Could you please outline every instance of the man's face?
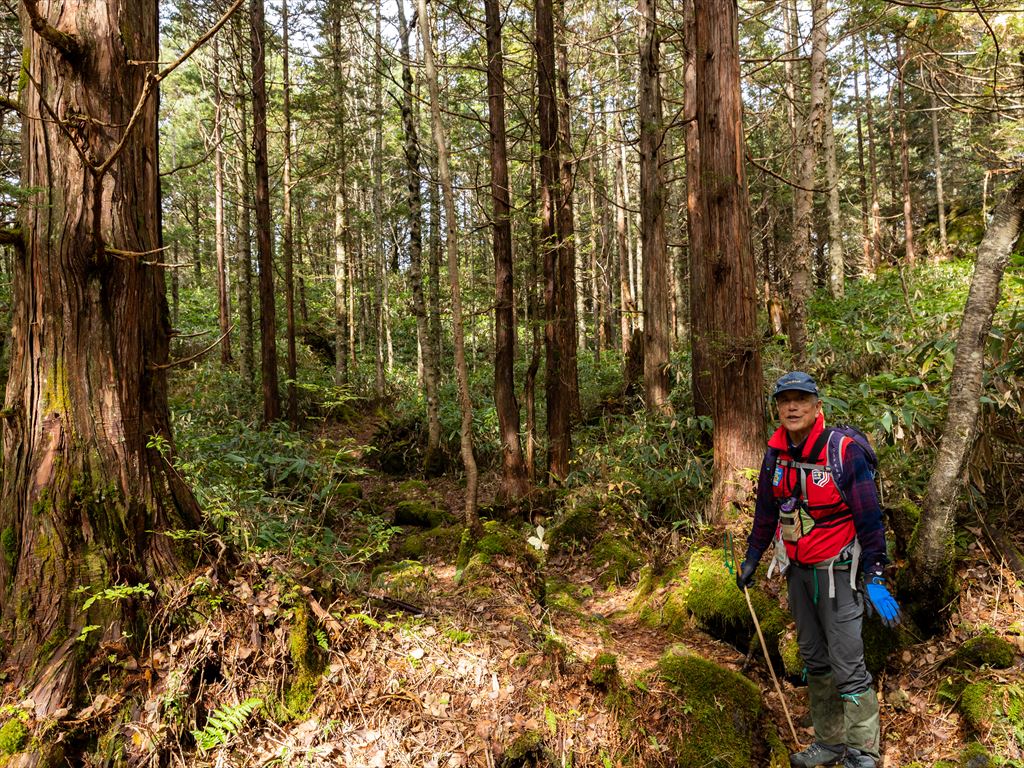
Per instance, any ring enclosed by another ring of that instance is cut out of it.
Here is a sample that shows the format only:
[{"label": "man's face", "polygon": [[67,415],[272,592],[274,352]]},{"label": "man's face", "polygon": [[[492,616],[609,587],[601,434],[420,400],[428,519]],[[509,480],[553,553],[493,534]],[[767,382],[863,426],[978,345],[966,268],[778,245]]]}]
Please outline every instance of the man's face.
[{"label": "man's face", "polygon": [[813,427],[818,415],[821,411],[821,400],[813,394],[794,390],[782,392],[775,398],[781,424],[787,431],[794,442],[799,442],[807,436]]}]

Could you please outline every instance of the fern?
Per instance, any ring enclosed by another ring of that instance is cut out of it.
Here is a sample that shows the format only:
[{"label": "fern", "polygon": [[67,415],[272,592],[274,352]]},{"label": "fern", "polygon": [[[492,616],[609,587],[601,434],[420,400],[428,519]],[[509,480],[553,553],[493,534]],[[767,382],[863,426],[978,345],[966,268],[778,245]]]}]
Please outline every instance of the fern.
[{"label": "fern", "polygon": [[227,705],[216,710],[211,713],[204,728],[191,731],[198,747],[204,753],[224,744],[233,735],[239,731],[251,715],[262,707],[263,701],[257,698],[249,698],[236,705]]}]

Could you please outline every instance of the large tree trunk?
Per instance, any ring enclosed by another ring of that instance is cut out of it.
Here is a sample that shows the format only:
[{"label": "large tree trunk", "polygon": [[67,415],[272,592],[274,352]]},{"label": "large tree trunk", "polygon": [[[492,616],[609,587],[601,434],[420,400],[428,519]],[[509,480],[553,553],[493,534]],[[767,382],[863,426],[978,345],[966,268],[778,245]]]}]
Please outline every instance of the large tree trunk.
[{"label": "large tree trunk", "polygon": [[[827,46],[827,25],[822,24],[821,40],[815,40],[815,49],[821,48],[824,93],[823,118],[823,150],[825,157],[828,192],[828,263],[829,285],[832,296],[838,298],[843,297],[845,290],[845,252],[842,234],[839,179],[835,134],[832,90],[827,77],[827,64],[824,59]],[[827,19],[827,3],[822,0],[823,10]]]},{"label": "large tree trunk", "polygon": [[711,416],[713,411],[710,360],[708,345],[708,321],[704,299],[706,294],[708,277],[704,270],[708,262],[705,257],[703,240],[704,224],[702,219],[700,147],[699,130],[696,118],[697,91],[696,74],[696,19],[694,13],[694,0],[683,0],[685,61],[684,66],[684,115],[687,120],[685,130],[689,280],[689,302],[692,398],[695,416]]},{"label": "large tree trunk", "polygon": [[253,128],[253,148],[255,160],[255,202],[259,273],[262,391],[265,423],[276,421],[282,416],[278,384],[276,341],[276,318],[273,267],[267,137],[265,69],[265,41],[264,0],[251,0],[251,33]]},{"label": "large tree trunk", "polygon": [[283,197],[282,242],[285,291],[286,331],[286,372],[288,380],[286,394],[286,415],[291,425],[297,425],[299,419],[297,389],[297,363],[295,309],[294,250],[291,169],[292,165],[291,148],[292,137],[289,56],[289,21],[287,0],[282,0],[281,6],[282,20],[282,60],[284,136],[284,154],[282,188]]},{"label": "large tree trunk", "polygon": [[335,384],[340,387],[348,382],[352,316],[349,311],[348,273],[351,256],[348,221],[348,201],[347,188],[348,160],[346,138],[346,104],[343,62],[341,10],[337,3],[332,9],[332,64],[336,120],[335,127],[335,147],[337,164],[334,185],[334,229],[333,234],[334,256],[333,264],[334,298]]},{"label": "large tree trunk", "polygon": [[[84,611],[85,599],[108,587],[148,584],[160,594],[163,582],[184,570],[170,538],[160,532],[199,525],[198,505],[161,449],[172,450],[166,379],[169,329],[163,268],[156,263],[160,240],[156,99],[145,86],[158,60],[156,6],[143,0],[65,1],[58,6],[27,7],[61,27],[68,49],[62,51],[35,31],[24,6],[21,19],[29,84],[22,93],[23,188],[29,195],[19,215],[23,241],[13,277],[13,343],[3,422],[4,466],[0,518],[7,555],[0,559],[3,666],[13,677],[7,681],[33,701],[35,720],[42,721],[59,708],[76,706],[83,668],[100,643],[126,643],[140,648],[145,635],[137,630],[141,600],[96,600]],[[43,741],[7,765],[64,764],[60,742]],[[88,117],[72,135],[54,121],[50,106]],[[86,624],[101,627],[78,642]],[[148,96],[135,120],[131,114],[143,96]]]},{"label": "large tree trunk", "polygon": [[572,420],[581,418],[579,394],[577,346],[576,269],[576,239],[574,197],[575,185],[574,157],[571,140],[571,105],[575,102],[570,98],[567,34],[564,0],[556,0],[557,25],[558,33],[556,49],[559,96],[556,100],[558,116],[558,165],[560,185],[556,218],[558,259],[561,322],[557,325],[562,351],[561,386],[565,388],[569,413],[566,427],[567,435],[571,430]]},{"label": "large tree trunk", "polygon": [[487,75],[489,107],[493,249],[495,266],[495,374],[494,395],[501,437],[503,476],[498,495],[500,499],[515,500],[527,494],[529,486],[521,448],[519,406],[515,393],[514,371],[516,338],[512,241],[504,101],[505,84],[502,53],[500,7],[499,0],[485,0],[487,57]]},{"label": "large tree trunk", "polygon": [[813,207],[817,160],[820,155],[823,135],[825,95],[825,52],[827,40],[825,0],[812,0],[812,50],[810,72],[810,95],[808,111],[801,125],[800,146],[798,155],[797,186],[794,190],[795,207],[794,220],[794,240],[790,295],[790,344],[795,368],[804,366],[807,341],[807,305],[813,289]]},{"label": "large tree trunk", "polygon": [[[249,167],[248,126],[246,100],[239,97],[237,101],[238,119],[238,137],[237,162],[235,175],[236,203],[236,281],[241,324],[240,335],[242,350],[240,365],[240,376],[248,386],[254,382],[254,347],[252,291],[252,254]],[[234,52],[236,57],[235,80],[235,93],[243,94],[247,82],[245,69],[244,40],[242,14],[236,14],[232,20],[232,35]]]},{"label": "large tree trunk", "polygon": [[963,472],[976,438],[984,369],[985,347],[1000,294],[1000,283],[1010,256],[1024,228],[1024,178],[1023,174],[1016,181],[994,212],[978,251],[974,273],[958,336],[946,420],[922,509],[921,518],[909,551],[909,564],[901,576],[915,618],[934,630],[945,615],[953,589],[954,541],[954,520],[963,481]]},{"label": "large tree trunk", "polygon": [[913,265],[916,261],[913,227],[913,211],[910,182],[909,161],[909,150],[906,115],[905,86],[905,78],[907,61],[902,38],[897,37],[896,44],[897,48],[898,80],[898,107],[900,138],[899,146],[900,150],[902,191],[904,218],[905,260],[908,265]]},{"label": "large tree trunk", "polygon": [[541,209],[540,245],[543,253],[545,288],[545,335],[546,357],[545,386],[548,439],[548,471],[551,482],[559,482],[567,476],[571,445],[570,421],[571,401],[569,377],[574,368],[566,357],[569,351],[563,343],[567,335],[562,327],[570,321],[564,302],[565,292],[562,285],[565,273],[561,259],[565,254],[559,242],[558,216],[562,209],[561,199],[562,189],[559,171],[559,148],[555,58],[554,21],[551,0],[538,0],[535,5],[536,42],[538,75],[538,116],[540,145]]},{"label": "large tree trunk", "polygon": [[422,211],[420,153],[413,98],[414,82],[411,66],[408,29],[403,0],[397,2],[402,61],[403,100],[401,105],[405,142],[408,212],[410,246],[409,255],[410,264],[409,272],[419,344],[422,354],[423,382],[427,409],[428,437],[424,460],[424,470],[428,477],[434,474],[440,465],[441,428],[439,419],[438,384],[438,373],[435,365],[436,355],[433,349],[433,340],[429,328],[423,285],[422,252]]},{"label": "large tree trunk", "polygon": [[458,229],[453,184],[450,171],[447,142],[442,121],[437,71],[435,69],[429,16],[426,0],[418,0],[419,26],[423,47],[424,68],[427,79],[430,98],[431,126],[438,159],[438,169],[445,209],[448,267],[452,304],[453,342],[461,416],[460,437],[461,453],[466,473],[466,491],[464,511],[464,521],[467,527],[475,531],[479,528],[477,504],[478,471],[474,453],[472,425],[473,408],[469,390],[469,378],[465,351],[460,281],[459,274]]},{"label": "large tree trunk", "polygon": [[215,231],[219,327],[221,335],[220,346],[220,357],[222,365],[229,365],[232,361],[230,331],[230,312],[226,246],[223,133],[223,98],[220,82],[220,59],[219,48],[216,37],[213,42],[213,80],[215,108],[214,120],[215,168]]},{"label": "large tree trunk", "polygon": [[870,58],[865,34],[862,39],[863,57],[865,68],[865,115],[868,143],[869,177],[871,196],[871,271],[876,273],[880,269],[882,258],[882,231],[879,192],[878,191],[878,166],[873,115],[874,111],[871,82]]},{"label": "large tree trunk", "polygon": [[707,316],[714,413],[714,475],[709,518],[719,521],[728,505],[744,503],[753,495],[749,472],[760,464],[764,446],[764,406],[754,262],[750,248],[747,191],[745,173],[736,4],[731,0],[695,0],[696,32],[695,36],[697,97],[696,112],[700,144],[700,202],[704,227],[702,238],[709,279],[700,305]]},{"label": "large tree trunk", "polygon": [[[383,231],[383,180],[382,175],[383,155],[383,115],[382,62],[378,60],[375,67],[373,91],[374,95],[374,139],[372,155],[373,179],[372,207],[375,232],[373,236],[374,248],[373,268],[374,298],[373,312],[376,343],[375,348],[375,381],[377,398],[383,398],[385,391],[386,344],[385,319],[386,292],[384,284],[388,278],[384,262]],[[375,51],[381,51],[381,28],[380,5],[376,3],[375,20]]]},{"label": "large tree trunk", "polygon": [[660,82],[659,46],[656,16],[656,0],[638,0],[638,22],[640,26],[640,76],[639,89],[641,230],[644,309],[644,387],[646,406],[649,412],[667,415],[671,413],[669,368],[672,328],[670,309],[671,276],[669,271],[664,218],[664,180],[661,171],[661,147],[664,136]]},{"label": "large tree trunk", "polygon": [[933,82],[925,83],[924,69],[923,64],[921,70],[922,85],[929,93],[929,109],[934,159],[936,198],[940,240],[940,257],[944,258],[948,251],[946,218],[941,155],[941,146],[939,137],[938,118],[939,107],[937,103],[935,87]]}]

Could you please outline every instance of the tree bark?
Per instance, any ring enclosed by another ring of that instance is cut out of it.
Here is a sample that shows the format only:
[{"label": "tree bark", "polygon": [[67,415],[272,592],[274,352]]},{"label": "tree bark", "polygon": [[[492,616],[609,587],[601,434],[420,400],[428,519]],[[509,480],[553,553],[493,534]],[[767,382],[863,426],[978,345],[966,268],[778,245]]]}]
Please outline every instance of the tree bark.
[{"label": "tree bark", "polygon": [[286,327],[286,370],[288,381],[286,387],[286,413],[288,421],[295,427],[299,422],[297,387],[297,362],[295,312],[294,251],[293,215],[292,210],[291,147],[292,137],[289,56],[289,21],[287,0],[281,1],[282,24],[282,76],[283,80],[284,154],[282,186],[283,198],[282,243],[285,292]]},{"label": "tree bark", "polygon": [[669,272],[664,215],[664,180],[661,171],[661,148],[664,138],[661,92],[656,0],[638,0],[637,8],[640,46],[639,116],[640,124],[640,184],[642,266],[644,305],[644,390],[647,410],[654,414],[671,415],[669,364],[672,328],[670,312],[670,295],[671,277]]},{"label": "tree bark", "polygon": [[858,177],[861,201],[862,266],[859,271],[862,276],[871,274],[873,270],[872,255],[869,220],[869,212],[871,208],[871,199],[868,194],[867,174],[865,168],[865,153],[862,108],[862,103],[859,90],[859,75],[856,68],[853,73],[854,103],[856,107],[856,122],[858,173]]},{"label": "tree bark", "polygon": [[529,487],[520,441],[520,425],[519,406],[515,393],[514,371],[516,338],[510,192],[509,188],[504,95],[505,91],[500,10],[499,0],[485,0],[488,99],[489,107],[492,215],[493,248],[495,268],[495,365],[494,396],[501,438],[503,475],[498,494],[500,500],[513,501],[527,495]]},{"label": "tree bark", "polygon": [[744,159],[737,16],[734,0],[695,0],[696,33],[695,38],[697,95],[696,112],[700,144],[700,202],[704,227],[702,238],[709,279],[701,307],[708,316],[714,411],[714,474],[709,519],[720,521],[727,506],[744,504],[752,495],[751,470],[760,464],[764,446],[764,402],[754,263],[750,247],[747,192]]},{"label": "tree bark", "polygon": [[921,71],[922,79],[922,86],[929,93],[929,110],[934,157],[936,200],[940,240],[940,258],[944,258],[948,252],[946,218],[941,156],[941,147],[939,138],[938,117],[939,108],[937,104],[934,83],[930,83],[931,87],[925,84],[923,64]]},{"label": "tree bark", "polygon": [[705,271],[707,263],[703,240],[704,226],[701,199],[701,173],[699,128],[696,120],[697,98],[696,63],[696,19],[694,13],[694,0],[683,0],[684,26],[684,114],[688,121],[685,128],[688,245],[689,277],[689,299],[692,397],[695,416],[711,416],[713,412],[710,352],[708,348],[708,320],[704,299],[709,278]]},{"label": "tree bark", "polygon": [[[160,199],[157,163],[157,100],[144,89],[148,77],[156,74],[158,21],[155,4],[138,0],[107,0],[103,3],[66,0],[59,9],[61,26],[82,48],[72,60],[34,31],[24,8],[21,17],[28,82],[22,94],[22,188],[29,194],[18,215],[22,237],[14,267],[12,349],[3,420],[4,465],[0,517],[7,555],[0,559],[3,665],[13,686],[34,702],[34,719],[43,722],[59,708],[79,705],[83,672],[101,643],[124,643],[141,653],[146,600],[96,600],[84,611],[84,600],[108,587],[149,585],[159,596],[170,579],[180,577],[186,568],[166,531],[200,525],[197,503],[173,467],[173,443],[167,397],[169,327],[163,268],[154,257],[160,247]],[[9,766],[62,765],[75,759],[58,740],[41,741],[30,751],[12,757]],[[52,106],[91,117],[71,133],[54,121]],[[101,628],[78,641],[87,624]],[[125,133],[137,103],[139,115]]]},{"label": "tree bark", "polygon": [[[251,386],[254,380],[254,324],[252,298],[252,256],[249,157],[246,99],[237,98],[238,120],[238,157],[235,174],[236,196],[236,247],[238,300],[241,324],[240,335],[242,350],[240,365],[240,373],[242,380]],[[243,94],[246,84],[243,25],[240,14],[236,14],[232,21],[232,31],[236,57],[236,93]]]},{"label": "tree bark", "polygon": [[349,374],[350,330],[352,319],[349,310],[349,298],[348,281],[350,253],[347,188],[348,162],[346,138],[346,104],[342,56],[342,29],[340,4],[335,4],[332,11],[335,15],[332,21],[332,57],[336,121],[335,126],[335,149],[338,166],[335,170],[334,193],[334,260],[333,264],[334,296],[335,384],[340,387],[348,382]]},{"label": "tree bark", "polygon": [[261,348],[261,364],[264,422],[268,424],[281,418],[281,406],[278,385],[276,342],[276,320],[273,265],[267,138],[265,67],[265,41],[264,0],[250,0],[251,22],[252,88],[253,122],[253,149],[255,160],[255,199],[259,276]]},{"label": "tree bark", "polygon": [[569,91],[569,65],[564,0],[556,0],[555,9],[557,14],[556,25],[559,34],[556,39],[557,75],[560,98],[555,99],[558,116],[558,166],[561,189],[557,201],[556,225],[557,237],[561,321],[557,326],[562,350],[561,384],[566,390],[569,414],[566,432],[570,433],[572,420],[581,418],[578,375],[576,256],[576,238],[574,201],[575,181],[575,165],[571,139],[571,107],[573,103]]},{"label": "tree bark", "polygon": [[922,508],[920,521],[909,551],[909,565],[903,575],[915,617],[934,629],[947,611],[953,585],[954,547],[954,519],[963,482],[963,473],[976,437],[984,368],[985,347],[1000,294],[1000,283],[1010,256],[1024,228],[1024,175],[1020,175],[994,212],[978,251],[974,273],[958,335],[946,421]]},{"label": "tree bark", "polygon": [[439,177],[445,208],[447,259],[452,302],[453,341],[461,415],[460,442],[467,483],[464,512],[465,525],[476,533],[480,526],[477,516],[477,495],[478,473],[474,452],[472,427],[473,407],[469,390],[469,378],[465,352],[459,268],[458,231],[453,185],[449,165],[447,141],[442,120],[437,72],[435,68],[429,16],[426,0],[418,0],[420,33],[423,44],[424,67],[429,89],[432,132],[437,153]]},{"label": "tree bark", "polygon": [[[386,345],[385,294],[384,282],[388,279],[384,262],[383,233],[383,181],[382,177],[383,151],[383,115],[382,62],[377,52],[374,57],[376,63],[373,88],[374,100],[374,132],[372,161],[373,171],[373,192],[372,205],[374,224],[374,255],[373,264],[374,302],[373,311],[376,341],[375,350],[375,377],[377,398],[383,398],[385,390]],[[381,27],[380,4],[375,5],[375,51],[381,51]]]},{"label": "tree bark", "polygon": [[866,34],[862,38],[865,69],[865,98],[871,197],[871,257],[870,270],[876,274],[880,267],[882,258],[881,241],[881,222],[880,203],[878,189],[876,145],[874,132],[873,103],[871,84],[870,61],[868,50]]},{"label": "tree bark", "polygon": [[407,173],[407,190],[410,249],[409,253],[410,263],[409,272],[419,344],[422,354],[423,380],[427,411],[428,436],[424,459],[424,471],[428,477],[434,475],[440,459],[441,426],[439,418],[438,385],[438,373],[435,365],[436,355],[432,347],[433,340],[428,325],[428,318],[423,285],[422,254],[422,211],[420,153],[413,98],[414,87],[408,38],[410,30],[407,26],[403,0],[397,2],[402,60],[403,99],[401,108],[405,138],[405,154]]},{"label": "tree bark", "polygon": [[571,445],[570,421],[571,403],[569,377],[573,369],[566,355],[564,326],[569,323],[569,332],[574,331],[564,301],[566,293],[562,284],[566,276],[562,259],[566,252],[560,248],[558,214],[562,211],[556,83],[554,21],[551,0],[536,0],[535,16],[538,81],[538,114],[540,149],[541,211],[540,244],[544,264],[545,326],[546,365],[545,378],[548,442],[548,472],[551,483],[561,482],[567,476]]},{"label": "tree bark", "polygon": [[[822,39],[816,42],[815,49],[821,48],[820,56],[822,60],[824,97],[823,114],[823,149],[826,166],[826,181],[828,188],[828,266],[830,291],[834,298],[841,298],[845,291],[845,250],[843,241],[838,166],[836,148],[832,90],[827,77],[828,71],[825,57],[828,45],[827,34],[827,24],[822,23]],[[826,21],[829,16],[826,0],[821,0]]]},{"label": "tree bark", "polygon": [[224,186],[223,113],[223,97],[220,82],[220,60],[219,47],[216,36],[213,41],[213,78],[215,110],[214,116],[215,172],[215,236],[217,271],[218,317],[221,336],[220,345],[220,359],[222,365],[229,365],[232,361],[230,329],[231,328],[226,248],[225,205]]},{"label": "tree bark", "polygon": [[909,152],[906,115],[905,90],[905,72],[907,63],[902,39],[898,36],[896,41],[898,65],[898,97],[899,101],[898,110],[899,117],[901,172],[904,219],[905,253],[905,261],[908,266],[916,263],[916,256],[914,244],[913,219],[913,210],[910,184],[909,161]]}]

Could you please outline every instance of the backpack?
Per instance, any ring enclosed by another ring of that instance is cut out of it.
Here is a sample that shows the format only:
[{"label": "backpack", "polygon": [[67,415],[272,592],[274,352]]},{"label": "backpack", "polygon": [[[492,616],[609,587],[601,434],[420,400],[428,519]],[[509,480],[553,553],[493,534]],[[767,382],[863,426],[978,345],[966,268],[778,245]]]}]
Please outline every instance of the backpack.
[{"label": "backpack", "polygon": [[[827,439],[827,465],[831,470],[837,489],[844,504],[850,506],[842,487],[843,481],[842,437],[847,437],[863,449],[866,456],[870,472],[876,483],[880,505],[883,499],[878,474],[878,457],[867,436],[857,427],[846,424],[841,424],[831,427],[826,427],[812,448],[811,455],[820,454],[822,441]],[[779,451],[769,447],[766,460],[771,472],[774,473]]]}]

